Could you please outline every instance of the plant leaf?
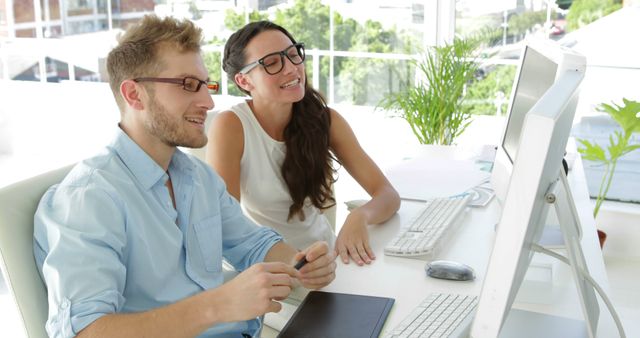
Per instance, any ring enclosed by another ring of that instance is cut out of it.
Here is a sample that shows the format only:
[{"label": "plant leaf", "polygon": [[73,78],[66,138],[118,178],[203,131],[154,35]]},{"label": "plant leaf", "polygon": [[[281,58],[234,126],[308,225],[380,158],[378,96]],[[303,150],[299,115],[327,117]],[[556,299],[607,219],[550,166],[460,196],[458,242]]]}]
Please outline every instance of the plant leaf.
[{"label": "plant leaf", "polygon": [[586,160],[605,163],[608,162],[604,149],[598,144],[592,143],[587,140],[583,139],[577,139],[581,146],[582,147],[578,147],[578,151],[582,156],[582,158]]},{"label": "plant leaf", "polygon": [[640,132],[640,118],[637,116],[640,111],[640,102],[629,100],[623,97],[623,106],[619,106],[614,103],[611,105],[604,103],[598,106],[598,110],[609,114],[620,126],[626,134],[631,134],[634,132]]},{"label": "plant leaf", "polygon": [[474,77],[478,65],[472,57],[481,40],[476,38],[465,39],[455,38],[453,43],[428,48],[425,52],[420,55],[416,64],[417,80],[415,85],[409,86],[403,91],[386,95],[379,104],[382,108],[395,111],[408,122],[413,132],[418,138],[421,143],[438,144],[452,144],[457,136],[461,134],[470,123],[470,114],[462,107],[465,91],[465,87]]}]

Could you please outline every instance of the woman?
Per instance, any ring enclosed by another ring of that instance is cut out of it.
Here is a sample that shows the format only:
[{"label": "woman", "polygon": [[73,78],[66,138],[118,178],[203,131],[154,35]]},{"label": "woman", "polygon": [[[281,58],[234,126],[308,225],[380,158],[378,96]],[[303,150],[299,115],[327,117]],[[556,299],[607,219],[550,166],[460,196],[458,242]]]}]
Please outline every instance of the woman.
[{"label": "woman", "polygon": [[[380,170],[359,145],[352,130],[342,116],[327,106],[321,95],[306,83],[304,45],[295,41],[291,34],[282,27],[267,21],[249,23],[233,34],[225,45],[223,67],[230,79],[251,98],[217,115],[210,128],[207,160],[226,182],[228,191],[241,202],[245,210],[257,223],[270,226],[282,234],[289,243],[298,248],[303,248],[316,240],[325,240],[332,244],[344,263],[349,263],[349,256],[359,265],[371,263],[375,256],[369,245],[367,225],[384,222],[398,210],[400,202],[398,194]],[[334,206],[331,188],[335,171],[332,164],[337,159],[367,192],[372,198],[369,202],[351,211],[336,238],[321,210]]]}]

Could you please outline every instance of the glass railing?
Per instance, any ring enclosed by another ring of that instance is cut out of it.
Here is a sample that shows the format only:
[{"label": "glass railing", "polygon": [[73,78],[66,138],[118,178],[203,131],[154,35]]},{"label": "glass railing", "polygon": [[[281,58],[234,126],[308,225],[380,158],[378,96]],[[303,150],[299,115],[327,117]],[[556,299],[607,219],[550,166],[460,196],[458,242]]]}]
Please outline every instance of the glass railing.
[{"label": "glass railing", "polygon": [[[339,103],[370,106],[376,106],[385,95],[401,90],[415,81],[415,66],[411,63],[419,57],[415,55],[392,53],[379,53],[309,49],[307,52],[306,71],[312,86],[320,91],[330,103]],[[106,82],[106,56],[111,46],[115,45],[115,34],[102,32],[95,35],[77,36],[67,39],[45,39],[25,38],[0,40],[0,60],[2,79],[9,80],[49,82],[74,81]],[[221,60],[223,45],[205,45],[203,49],[203,58],[208,69],[210,78],[220,81],[222,95],[244,95],[228,79],[222,69]],[[483,77],[488,77],[494,69],[500,69],[500,64],[514,64],[515,60],[482,60]],[[473,97],[474,102],[484,99],[484,105],[494,105],[497,94],[490,93],[484,98],[477,96]],[[482,115],[497,109],[484,109]],[[509,90],[502,90],[507,101]],[[512,83],[502,83],[502,87],[510,87]]]}]

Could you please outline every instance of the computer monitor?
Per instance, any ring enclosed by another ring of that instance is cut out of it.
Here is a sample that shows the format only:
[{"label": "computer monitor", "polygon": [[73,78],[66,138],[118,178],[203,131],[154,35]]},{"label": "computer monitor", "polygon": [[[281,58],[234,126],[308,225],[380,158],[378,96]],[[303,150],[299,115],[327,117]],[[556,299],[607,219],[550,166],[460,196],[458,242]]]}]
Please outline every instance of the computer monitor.
[{"label": "computer monitor", "polygon": [[518,148],[522,127],[526,114],[551,86],[558,77],[568,69],[574,69],[580,66],[581,58],[570,51],[562,50],[551,42],[543,41],[530,41],[523,48],[517,72],[516,79],[512,88],[511,99],[509,103],[507,121],[497,151],[491,177],[491,184],[499,201],[503,203],[513,167],[513,162],[518,152]]},{"label": "computer monitor", "polygon": [[569,258],[586,322],[586,333],[595,334],[599,313],[599,308],[593,288],[589,286],[579,270],[588,271],[583,255],[577,230],[579,227],[565,174],[561,164],[573,121],[578,97],[578,88],[584,76],[586,60],[581,56],[557,46],[544,52],[565,54],[560,60],[570,60],[576,68],[560,67],[552,84],[526,114],[516,147],[512,149],[507,141],[506,151],[517,149],[513,157],[512,172],[506,190],[502,211],[475,316],[470,333],[472,337],[498,337],[528,268],[536,246],[542,233],[549,208],[555,205]]}]

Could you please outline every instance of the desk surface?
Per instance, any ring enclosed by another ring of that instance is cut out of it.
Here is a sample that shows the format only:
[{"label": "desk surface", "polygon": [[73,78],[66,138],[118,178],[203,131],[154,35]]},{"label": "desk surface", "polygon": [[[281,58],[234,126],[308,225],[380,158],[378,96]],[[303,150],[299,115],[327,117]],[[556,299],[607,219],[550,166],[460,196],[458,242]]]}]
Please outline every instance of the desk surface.
[{"label": "desk surface", "polygon": [[[474,281],[459,282],[434,279],[426,276],[424,268],[426,261],[417,259],[403,258],[384,255],[383,250],[387,243],[420,207],[420,203],[403,201],[399,212],[383,224],[370,226],[371,247],[375,251],[377,258],[371,265],[360,267],[352,263],[345,265],[339,261],[335,281],[323,290],[329,291],[390,297],[397,300],[388,318],[383,332],[390,331],[422,301],[430,293],[437,292],[479,295],[487,266],[495,234],[494,227],[499,220],[501,207],[495,198],[484,208],[469,208],[459,228],[448,245],[439,252],[437,258],[462,262],[474,268],[477,276]],[[582,166],[578,158],[569,175],[569,180],[583,230],[582,243],[585,257],[591,274],[605,290],[609,290],[608,282],[600,248],[599,248]],[[550,300],[536,304],[517,300],[513,307],[561,316],[582,319],[583,317],[571,271],[565,264],[553,263],[555,276]],[[451,147],[441,147],[425,146],[420,151],[420,155],[437,161],[470,159],[473,154]],[[601,303],[599,336],[610,336],[616,331],[607,309]],[[456,179],[452,174],[443,177],[422,178],[438,192]],[[305,292],[297,292],[294,297],[300,297]]]}]

